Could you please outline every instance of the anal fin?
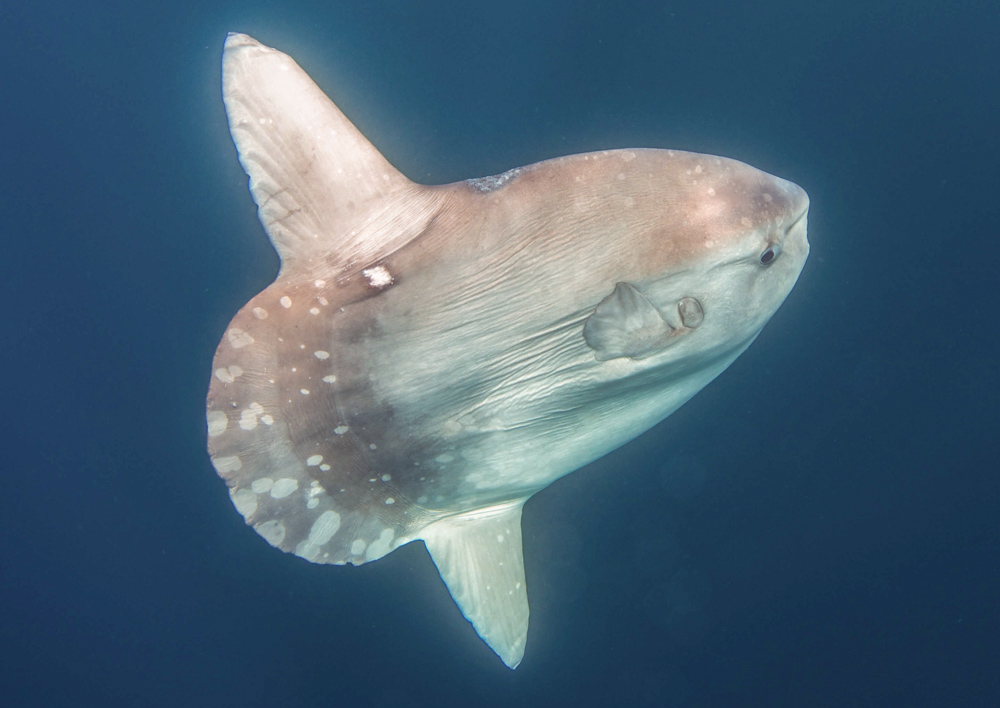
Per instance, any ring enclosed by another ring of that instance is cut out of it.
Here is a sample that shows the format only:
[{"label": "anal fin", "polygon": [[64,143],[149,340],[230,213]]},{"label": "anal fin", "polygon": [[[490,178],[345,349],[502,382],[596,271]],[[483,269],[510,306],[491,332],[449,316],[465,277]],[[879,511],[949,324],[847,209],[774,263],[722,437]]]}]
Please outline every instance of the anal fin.
[{"label": "anal fin", "polygon": [[443,518],[425,527],[420,533],[448,589],[464,615],[473,625],[480,636],[511,669],[516,668],[524,653],[529,615],[524,574],[520,520],[523,500]]}]

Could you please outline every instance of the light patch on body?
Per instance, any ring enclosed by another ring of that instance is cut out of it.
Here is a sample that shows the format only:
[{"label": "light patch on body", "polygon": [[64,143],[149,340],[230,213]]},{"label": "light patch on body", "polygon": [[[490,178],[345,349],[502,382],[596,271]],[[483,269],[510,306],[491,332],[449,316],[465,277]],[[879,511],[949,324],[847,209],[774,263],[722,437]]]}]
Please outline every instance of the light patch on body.
[{"label": "light patch on body", "polygon": [[312,526],[308,537],[310,542],[316,545],[321,546],[327,543],[339,529],[340,525],[340,515],[335,511],[329,510],[321,513]]},{"label": "light patch on body", "polygon": [[318,350],[313,353],[315,357],[320,360],[325,360],[329,358],[329,352],[322,350]]},{"label": "light patch on body", "polygon": [[468,184],[478,191],[484,193],[488,193],[496,190],[503,186],[521,173],[522,168],[516,168],[497,175],[478,178],[468,180]]},{"label": "light patch on body", "polygon": [[251,484],[251,490],[257,494],[261,494],[269,492],[273,486],[274,482],[272,478],[268,477],[264,477],[254,480]]},{"label": "light patch on body", "polygon": [[333,432],[338,435],[342,435],[349,431],[349,426],[341,424],[336,427]]},{"label": "light patch on body", "polygon": [[237,365],[232,365],[227,368],[220,368],[215,371],[215,374],[217,378],[225,383],[233,383],[237,377],[243,374],[243,369]]},{"label": "light patch on body", "polygon": [[231,346],[236,349],[239,349],[254,343],[253,337],[240,328],[230,328],[227,333],[227,338]]},{"label": "light patch on body", "polygon": [[224,433],[228,425],[228,420],[226,414],[220,411],[209,411],[206,416],[208,429],[208,435],[211,437],[216,437]]},{"label": "light patch on body", "polygon": [[277,520],[268,520],[255,527],[258,533],[273,546],[277,546],[281,544],[285,537],[286,529],[283,523]]},{"label": "light patch on body", "polygon": [[241,411],[239,426],[244,430],[249,431],[255,429],[258,424],[257,417],[263,413],[264,409],[258,402],[252,402],[249,407]]},{"label": "light patch on body", "polygon": [[245,519],[249,519],[257,510],[258,504],[256,495],[250,489],[242,489],[238,490],[231,490],[231,499],[236,509]]},{"label": "light patch on body", "polygon": [[331,383],[331,384],[336,382],[336,376],[332,375],[327,375],[322,378],[322,381],[327,383]]},{"label": "light patch on body", "polygon": [[393,283],[393,276],[385,267],[380,265],[373,268],[363,270],[362,273],[368,280],[371,287],[379,289],[385,288]]},{"label": "light patch on body", "polygon": [[391,545],[392,541],[395,537],[395,533],[393,529],[384,529],[381,533],[378,539],[372,542],[366,550],[365,557],[367,561],[375,560],[382,557],[392,550]]},{"label": "light patch on body", "polygon": [[307,466],[318,466],[323,460],[323,455],[313,455],[308,458],[306,462]]},{"label": "light patch on body", "polygon": [[293,492],[298,489],[298,482],[295,478],[281,478],[275,481],[270,491],[270,496],[275,499],[285,498]]},{"label": "light patch on body", "polygon": [[287,296],[283,296],[279,299],[279,303],[282,307],[287,309],[291,307],[292,303],[291,299]]},{"label": "light patch on body", "polygon": [[263,320],[268,317],[268,313],[266,309],[259,307],[254,307],[252,311],[254,316],[258,319]]},{"label": "light patch on body", "polygon": [[319,465],[319,468],[323,471],[329,471],[332,467],[328,464],[324,463]]},{"label": "light patch on body", "polygon": [[260,416],[260,421],[266,425],[270,426],[274,423],[274,419],[271,415],[267,414]]},{"label": "light patch on body", "polygon": [[352,555],[362,555],[366,549],[367,543],[362,539],[355,539],[352,543],[350,550]]},{"label": "light patch on body", "polygon": [[317,315],[321,313],[318,307],[313,307],[309,309],[309,313],[313,315]]},{"label": "light patch on body", "polygon": [[385,504],[387,505],[391,505],[395,503],[395,499],[391,497],[390,497],[385,500]]},{"label": "light patch on body", "polygon": [[242,467],[242,462],[238,456],[227,456],[225,457],[212,458],[213,465],[220,475],[224,475],[228,473],[240,470]]},{"label": "light patch on body", "polygon": [[322,546],[328,542],[339,529],[340,525],[340,516],[336,511],[328,510],[319,515],[312,525],[307,539],[299,543],[295,550],[295,554],[307,560],[313,561],[319,557]]}]

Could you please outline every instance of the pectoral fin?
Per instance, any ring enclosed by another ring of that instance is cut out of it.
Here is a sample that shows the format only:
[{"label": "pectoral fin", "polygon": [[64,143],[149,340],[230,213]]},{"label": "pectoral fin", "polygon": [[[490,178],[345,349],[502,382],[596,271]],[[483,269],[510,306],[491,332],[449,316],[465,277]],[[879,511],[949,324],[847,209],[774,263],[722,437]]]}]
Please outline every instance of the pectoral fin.
[{"label": "pectoral fin", "polygon": [[644,358],[663,348],[673,336],[675,329],[663,319],[660,313],[636,287],[626,282],[619,282],[611,295],[602,300],[585,324],[583,333],[588,345],[593,349],[598,360],[603,361],[619,357]]}]

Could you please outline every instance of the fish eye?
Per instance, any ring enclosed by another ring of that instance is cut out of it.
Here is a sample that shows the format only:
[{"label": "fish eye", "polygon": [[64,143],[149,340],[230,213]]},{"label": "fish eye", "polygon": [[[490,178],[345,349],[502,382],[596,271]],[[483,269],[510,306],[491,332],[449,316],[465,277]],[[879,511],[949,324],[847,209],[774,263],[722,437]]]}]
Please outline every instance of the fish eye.
[{"label": "fish eye", "polygon": [[759,262],[763,265],[768,265],[774,261],[781,253],[781,248],[779,244],[773,244],[766,249],[759,257]]}]

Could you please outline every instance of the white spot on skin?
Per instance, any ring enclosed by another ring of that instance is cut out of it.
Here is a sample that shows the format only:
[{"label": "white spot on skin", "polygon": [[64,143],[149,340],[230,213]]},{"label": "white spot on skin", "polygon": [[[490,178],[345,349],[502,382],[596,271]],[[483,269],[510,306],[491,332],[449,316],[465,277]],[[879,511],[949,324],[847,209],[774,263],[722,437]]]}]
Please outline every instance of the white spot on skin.
[{"label": "white spot on skin", "polygon": [[714,196],[716,193],[714,188],[708,188],[707,192],[710,196]]},{"label": "white spot on skin", "polygon": [[314,281],[314,286],[318,288],[322,288],[326,285],[326,281],[325,281],[321,279],[318,279]]},{"label": "white spot on skin", "polygon": [[365,541],[361,539],[355,539],[352,544],[350,550],[353,555],[359,555],[363,554],[367,545]]},{"label": "white spot on skin", "polygon": [[279,303],[282,307],[287,309],[291,307],[292,303],[291,299],[287,296],[283,296],[279,299]]},{"label": "white spot on skin", "polygon": [[254,343],[253,337],[240,328],[231,328],[227,333],[227,338],[233,348],[239,349]]},{"label": "white spot on skin", "polygon": [[306,462],[307,466],[318,466],[323,460],[323,455],[313,455],[308,458]]},{"label": "white spot on skin", "polygon": [[332,383],[336,382],[336,376],[332,375],[327,375],[322,378],[322,381],[328,383],[332,384]]},{"label": "white spot on skin", "polygon": [[245,519],[249,519],[257,510],[258,506],[256,495],[249,489],[230,490],[231,499],[234,505],[237,510]]},{"label": "white spot on skin", "polygon": [[361,272],[368,279],[370,287],[381,289],[393,284],[393,277],[389,271],[383,266],[377,266],[374,268],[366,269]]},{"label": "white spot on skin", "polygon": [[309,541],[317,546],[321,546],[329,542],[339,529],[340,525],[340,516],[336,511],[328,510],[319,515],[310,530],[309,537]]},{"label": "white spot on skin", "polygon": [[225,383],[233,383],[237,377],[241,376],[244,372],[240,366],[236,365],[232,365],[225,369],[222,368],[215,370],[215,376]]},{"label": "white spot on skin", "polygon": [[208,429],[208,433],[209,437],[216,437],[224,433],[228,425],[228,420],[226,414],[220,411],[209,411],[206,416]]},{"label": "white spot on skin", "polygon": [[328,306],[329,302],[326,298],[322,296],[318,296],[317,299],[319,303],[323,306]]},{"label": "white spot on skin", "polygon": [[385,500],[385,504],[387,505],[391,505],[395,503],[395,499],[391,497],[390,497]]},{"label": "white spot on skin", "polygon": [[[328,542],[339,529],[340,525],[340,516],[336,512],[328,510],[320,515],[312,525],[308,539],[298,544],[295,551],[297,555],[307,560],[314,561],[320,556],[321,546]],[[323,555],[328,558],[328,553]]]},{"label": "white spot on skin", "polygon": [[273,546],[279,546],[284,539],[286,534],[286,530],[284,526],[280,521],[274,520],[269,520],[262,523],[256,527],[258,533]]},{"label": "white spot on skin", "polygon": [[307,508],[312,509],[316,508],[319,504],[319,500],[315,498],[310,498],[306,504]]},{"label": "white spot on skin", "polygon": [[434,459],[439,463],[446,464],[454,460],[454,456],[447,454],[441,454]]},{"label": "white spot on skin", "polygon": [[268,314],[265,308],[258,307],[254,307],[252,311],[256,318],[262,320],[267,318]]},{"label": "white spot on skin", "polygon": [[313,307],[309,309],[309,313],[313,315],[318,315],[320,312],[319,308]]},{"label": "white spot on skin", "polygon": [[320,470],[325,471],[329,471],[332,467],[328,464],[323,464],[319,465]]},{"label": "white spot on skin", "polygon": [[343,435],[349,430],[349,426],[345,425],[339,425],[334,429],[334,433],[338,435]]},{"label": "white spot on skin", "polygon": [[[263,410],[258,404],[251,404],[250,407],[241,411],[241,415],[239,423],[239,427],[244,430],[249,431],[255,429],[258,424],[257,415]],[[261,410],[259,411],[254,408],[255,405]]]},{"label": "white spot on skin", "polygon": [[391,475],[387,474],[383,474],[381,478],[383,482],[384,481],[387,482],[391,480]]},{"label": "white spot on skin", "polygon": [[261,494],[269,492],[272,488],[274,483],[273,479],[269,477],[263,477],[253,481],[251,485],[252,491],[256,494]]},{"label": "white spot on skin", "polygon": [[700,164],[695,167],[694,173],[695,171],[695,174],[702,174],[703,170],[702,166]]},{"label": "white spot on skin", "polygon": [[237,471],[242,468],[242,462],[238,456],[226,456],[224,457],[212,458],[212,462],[218,474],[223,475],[223,476],[231,472]]},{"label": "white spot on skin", "polygon": [[498,534],[497,536],[497,540],[500,544],[501,543],[504,541],[504,537],[502,534]]},{"label": "white spot on skin", "polygon": [[378,539],[372,542],[368,547],[365,554],[365,558],[370,561],[380,558],[387,554],[391,549],[391,543],[395,535],[394,529],[384,529],[381,533]]},{"label": "white spot on skin", "polygon": [[270,496],[275,499],[285,498],[298,488],[298,481],[293,478],[281,478],[275,481],[270,491]]},{"label": "white spot on skin", "polygon": [[322,350],[318,350],[313,353],[315,357],[320,360],[325,360],[329,358],[329,352]]},{"label": "white spot on skin", "polygon": [[265,424],[269,426],[273,424],[274,419],[271,415],[265,414],[260,417],[260,421]]},{"label": "white spot on skin", "polygon": [[309,395],[310,393],[311,392],[307,389],[300,389],[300,393],[303,395]]}]

